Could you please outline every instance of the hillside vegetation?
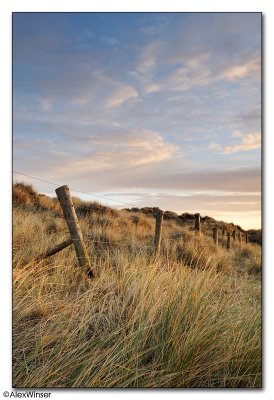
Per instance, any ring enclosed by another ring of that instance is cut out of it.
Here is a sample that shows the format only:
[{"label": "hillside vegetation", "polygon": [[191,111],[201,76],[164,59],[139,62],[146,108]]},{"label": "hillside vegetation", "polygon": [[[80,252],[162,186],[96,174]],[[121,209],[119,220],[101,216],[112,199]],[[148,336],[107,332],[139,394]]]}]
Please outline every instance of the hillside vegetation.
[{"label": "hillside vegetation", "polygon": [[[96,277],[92,280],[78,266],[73,245],[52,257],[38,262],[34,260],[40,253],[70,237],[57,199],[37,194],[31,185],[15,184],[13,188],[13,387],[189,387],[193,388],[261,387],[261,247],[255,243],[239,246],[236,242],[228,252],[221,237],[221,245],[217,252],[211,236],[212,226],[223,226],[223,222],[215,221],[208,217],[202,220],[203,235],[197,236],[193,230],[193,219],[166,213],[163,225],[161,252],[156,258],[153,253],[154,224],[153,209],[115,210],[95,202],[84,202],[74,197],[74,202]],[[227,230],[234,226],[225,224]]]}]

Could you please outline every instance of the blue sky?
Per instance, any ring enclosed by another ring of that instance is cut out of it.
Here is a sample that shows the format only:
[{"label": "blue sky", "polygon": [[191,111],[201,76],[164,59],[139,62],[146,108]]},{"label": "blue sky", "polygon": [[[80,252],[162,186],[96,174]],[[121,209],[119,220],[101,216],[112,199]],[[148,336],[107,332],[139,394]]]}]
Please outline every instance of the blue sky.
[{"label": "blue sky", "polygon": [[[13,18],[13,138],[14,170],[89,192],[105,195],[115,199],[143,206],[158,206],[165,210],[196,212],[239,224],[246,228],[260,227],[261,75],[261,13],[35,13],[14,13]],[[32,180],[39,191],[54,194],[54,187]],[[17,180],[23,179],[15,174]]]}]

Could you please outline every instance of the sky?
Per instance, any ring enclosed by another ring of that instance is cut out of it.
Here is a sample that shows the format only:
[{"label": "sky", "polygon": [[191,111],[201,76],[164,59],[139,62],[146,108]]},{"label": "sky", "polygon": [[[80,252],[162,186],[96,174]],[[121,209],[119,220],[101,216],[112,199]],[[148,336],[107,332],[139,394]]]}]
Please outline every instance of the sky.
[{"label": "sky", "polygon": [[[104,196],[113,200],[102,199],[102,203],[124,208],[118,201],[129,203],[139,207],[154,206],[178,212],[199,212],[217,219],[238,224],[245,228],[260,228],[261,220],[261,13],[13,13],[13,170],[82,191]],[[31,182],[38,191],[53,195],[55,186],[14,174],[14,180]],[[95,197],[71,191],[78,196],[91,200]]]}]

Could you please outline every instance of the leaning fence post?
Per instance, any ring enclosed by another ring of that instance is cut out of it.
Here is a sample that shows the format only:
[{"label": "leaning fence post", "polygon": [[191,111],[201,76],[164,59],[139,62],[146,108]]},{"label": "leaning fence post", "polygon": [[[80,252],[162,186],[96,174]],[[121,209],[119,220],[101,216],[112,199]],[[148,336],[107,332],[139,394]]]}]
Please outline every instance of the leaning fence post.
[{"label": "leaning fence post", "polygon": [[218,229],[219,228],[215,227],[213,229],[213,239],[216,246],[216,249],[218,249]]},{"label": "leaning fence post", "polygon": [[68,228],[70,232],[71,238],[73,242],[78,260],[80,267],[84,267],[88,269],[88,273],[91,277],[94,276],[92,268],[86,247],[83,238],[81,230],[76,213],[70,194],[68,186],[66,185],[60,187],[55,190],[56,193],[64,214]]},{"label": "leaning fence post", "polygon": [[200,235],[201,233],[201,226],[200,219],[200,215],[201,214],[197,213],[195,215],[195,229],[196,233]]},{"label": "leaning fence post", "polygon": [[155,254],[158,254],[160,249],[161,235],[162,228],[163,214],[164,214],[162,210],[159,210],[156,215],[155,235],[154,242]]},{"label": "leaning fence post", "polygon": [[231,249],[230,248],[231,241],[230,238],[231,240],[231,235],[229,231],[227,233],[227,250]]},{"label": "leaning fence post", "polygon": [[46,251],[45,251],[34,259],[33,261],[39,261],[48,257],[52,256],[69,246],[73,243],[72,239],[68,239],[57,245],[52,248],[51,248]]}]

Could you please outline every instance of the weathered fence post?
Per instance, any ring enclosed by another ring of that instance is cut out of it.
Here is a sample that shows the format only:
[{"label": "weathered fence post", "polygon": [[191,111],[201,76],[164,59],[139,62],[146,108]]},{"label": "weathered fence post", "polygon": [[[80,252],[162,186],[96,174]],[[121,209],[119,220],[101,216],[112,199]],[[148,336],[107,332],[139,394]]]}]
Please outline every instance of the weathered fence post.
[{"label": "weathered fence post", "polygon": [[230,238],[231,240],[231,235],[229,231],[227,233],[227,250],[231,249],[230,248],[231,242]]},{"label": "weathered fence post", "polygon": [[238,232],[238,236],[239,244],[240,248],[241,246],[242,239],[241,241],[242,238],[241,235],[241,232]]},{"label": "weathered fence post", "polygon": [[195,229],[196,233],[200,235],[201,233],[201,228],[200,215],[201,214],[197,213],[195,215]]},{"label": "weathered fence post", "polygon": [[226,230],[223,226],[221,234],[222,236],[221,241],[222,245],[224,245],[226,232]]},{"label": "weathered fence post", "polygon": [[216,246],[216,249],[218,249],[218,229],[219,228],[215,227],[213,229],[213,239]]},{"label": "weathered fence post", "polygon": [[57,253],[69,246],[73,243],[72,239],[68,239],[61,243],[50,249],[49,249],[41,254],[32,261],[38,261],[46,258],[56,254]]},{"label": "weathered fence post", "polygon": [[163,216],[164,212],[161,210],[159,210],[156,215],[156,219],[155,232],[154,242],[155,254],[158,254],[160,250],[161,234],[162,230],[162,226]]},{"label": "weathered fence post", "polygon": [[235,244],[236,236],[236,230],[233,230],[232,235],[233,241]]},{"label": "weathered fence post", "polygon": [[245,237],[245,241],[247,245],[248,243],[248,234],[246,232]]},{"label": "weathered fence post", "polygon": [[68,228],[70,232],[71,238],[73,242],[78,260],[80,267],[84,267],[88,269],[89,276],[94,276],[92,268],[86,247],[83,238],[81,230],[76,213],[70,194],[68,186],[65,185],[60,187],[55,190],[56,193],[64,214]]}]

